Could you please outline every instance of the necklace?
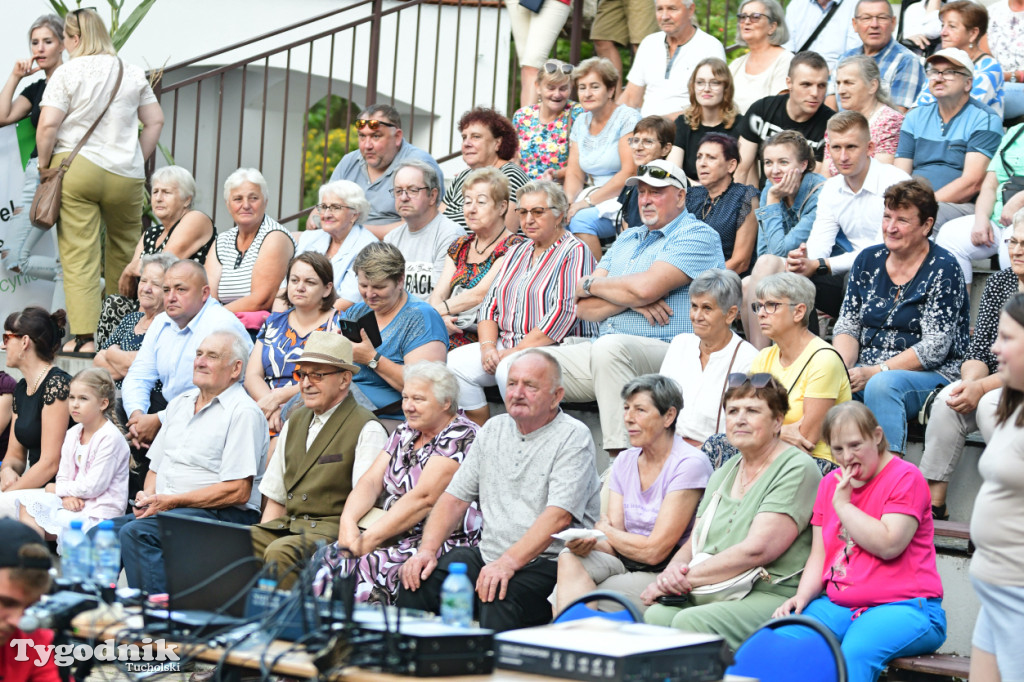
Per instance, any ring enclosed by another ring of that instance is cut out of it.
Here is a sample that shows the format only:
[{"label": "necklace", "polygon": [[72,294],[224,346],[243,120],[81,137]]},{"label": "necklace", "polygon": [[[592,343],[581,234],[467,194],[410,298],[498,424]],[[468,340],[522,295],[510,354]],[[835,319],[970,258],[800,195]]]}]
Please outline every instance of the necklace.
[{"label": "necklace", "polygon": [[754,475],[750,477],[744,476],[746,469],[746,460],[741,460],[740,485],[740,490],[741,494],[745,494],[749,486],[753,484],[773,458],[769,456],[758,468]]},{"label": "necklace", "polygon": [[713,198],[711,198],[709,194],[710,203],[706,204],[703,208],[703,212],[701,218],[702,221],[706,221],[707,217],[714,209],[719,199],[724,196],[724,192]]},{"label": "necklace", "polygon": [[476,239],[473,245],[474,250],[478,255],[482,255],[505,233],[504,227],[495,238],[490,242],[481,250],[477,248]]},{"label": "necklace", "polygon": [[46,364],[37,377],[34,383],[32,390],[32,394],[35,394],[42,380],[46,375],[52,366],[48,363]]}]

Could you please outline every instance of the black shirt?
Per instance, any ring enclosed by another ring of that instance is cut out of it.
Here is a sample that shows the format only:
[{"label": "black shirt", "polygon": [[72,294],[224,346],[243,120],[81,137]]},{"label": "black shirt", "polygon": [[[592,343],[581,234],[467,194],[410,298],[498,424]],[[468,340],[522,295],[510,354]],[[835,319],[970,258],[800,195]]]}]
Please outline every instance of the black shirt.
[{"label": "black shirt", "polygon": [[[794,130],[802,133],[813,149],[815,157],[819,162],[823,160],[824,146],[824,138],[828,121],[836,112],[823,104],[809,120],[801,122],[793,121],[785,108],[789,98],[788,94],[765,97],[753,103],[746,113],[745,117],[740,126],[740,137],[759,145],[773,135],[785,130]],[[760,147],[758,153],[758,167],[762,163]]]},{"label": "black shirt", "polygon": [[700,143],[705,135],[712,132],[722,133],[738,139],[741,130],[744,116],[738,115],[735,120],[732,127],[727,129],[723,122],[713,126],[700,125],[695,131],[686,120],[685,113],[675,119],[676,130],[674,145],[683,150],[683,161],[682,168],[687,177],[694,181],[697,177],[696,158]]},{"label": "black shirt", "polygon": [[[40,104],[46,85],[46,79],[39,79],[24,88],[19,96],[25,97],[31,104],[29,118],[34,128],[38,127],[40,112]],[[30,158],[36,158],[37,154],[35,147],[33,147]]]},{"label": "black shirt", "polygon": [[[69,394],[70,374],[57,367],[52,367],[33,394],[28,396],[27,380],[22,378],[15,387],[13,410],[17,417],[14,430],[15,437],[26,452],[26,458],[29,465],[36,465],[41,455],[42,410],[44,406],[52,404],[58,400],[66,400]],[[74,425],[69,416],[68,425]]]}]

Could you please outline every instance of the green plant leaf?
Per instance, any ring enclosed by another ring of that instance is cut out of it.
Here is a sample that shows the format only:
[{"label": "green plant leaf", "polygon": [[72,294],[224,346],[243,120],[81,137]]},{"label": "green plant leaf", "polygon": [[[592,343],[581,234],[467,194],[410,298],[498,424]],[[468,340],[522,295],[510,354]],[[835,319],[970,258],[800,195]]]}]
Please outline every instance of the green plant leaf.
[{"label": "green plant leaf", "polygon": [[[123,45],[128,39],[141,22],[157,0],[143,0],[130,14],[125,21],[118,26],[112,33],[112,39],[116,50],[120,50]],[[123,2],[118,6],[117,13],[119,15]],[[110,0],[111,4],[114,5],[114,0]]]}]

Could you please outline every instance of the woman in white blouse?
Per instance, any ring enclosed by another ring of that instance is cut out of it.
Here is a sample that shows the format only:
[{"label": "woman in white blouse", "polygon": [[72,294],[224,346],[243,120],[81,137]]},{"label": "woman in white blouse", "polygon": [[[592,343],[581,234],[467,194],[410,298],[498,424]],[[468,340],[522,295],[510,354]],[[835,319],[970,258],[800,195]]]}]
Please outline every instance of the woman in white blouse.
[{"label": "woman in white blouse", "polygon": [[676,432],[692,446],[701,447],[706,439],[724,429],[725,420],[720,406],[728,375],[732,373],[747,373],[758,350],[731,331],[731,326],[737,317],[742,300],[742,281],[734,271],[711,268],[698,276],[690,286],[690,317],[694,332],[681,334],[673,339],[665,356],[659,373],[673,379],[680,385],[683,395],[683,406],[676,423]]},{"label": "woman in white blouse", "polygon": [[735,88],[734,101],[741,114],[745,114],[750,105],[761,98],[778,94],[787,89],[786,80],[793,53],[781,47],[789,39],[784,10],[776,0],[747,0],[740,5],[737,15],[737,43],[748,46],[748,52],[731,62],[729,67],[733,77]]},{"label": "woman in white blouse", "polygon": [[[42,101],[37,136],[39,169],[59,166],[100,116],[104,116],[70,166],[63,180],[61,212],[57,236],[71,333],[76,337],[73,350],[93,350],[92,341],[99,317],[101,300],[100,281],[105,276],[106,295],[117,293],[119,276],[131,259],[140,231],[144,189],[144,160],[153,153],[163,124],[163,113],[141,67],[120,64],[109,35],[98,14],[93,9],[80,9],[68,12],[65,18],[64,43],[72,59],[58,68],[49,79]],[[104,112],[122,67],[121,83],[108,111]],[[101,246],[101,223],[106,225],[106,244]]]}]

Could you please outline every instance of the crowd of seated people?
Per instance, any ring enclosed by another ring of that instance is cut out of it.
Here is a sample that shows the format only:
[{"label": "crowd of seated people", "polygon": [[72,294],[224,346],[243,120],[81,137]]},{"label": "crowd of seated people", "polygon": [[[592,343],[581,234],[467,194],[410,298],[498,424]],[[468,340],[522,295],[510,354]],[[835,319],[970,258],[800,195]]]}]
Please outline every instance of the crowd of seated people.
[{"label": "crowd of seated people", "polygon": [[[1000,64],[984,51],[987,11],[963,0],[942,8],[942,48],[922,61],[894,41],[888,3],[859,0],[848,20],[863,44],[826,58],[791,41],[794,19],[772,0],[747,0],[739,9],[738,33],[750,51],[732,64],[674,43],[691,29],[692,4],[659,0],[663,44],[682,53],[655,75],[646,49],[639,53],[621,95],[617,65],[599,56],[575,66],[551,59],[536,69],[536,97],[509,119],[494,109],[476,108],[461,116],[463,169],[447,183],[431,158],[403,139],[398,111],[371,104],[356,122],[361,146],[338,162],[300,236],[272,218],[264,175],[250,167],[230,172],[222,187],[233,226],[220,232],[193,205],[196,183],[186,169],[170,166],[154,173],[151,198],[157,223],[141,235],[92,333],[83,326],[96,312],[77,310],[70,330],[82,343],[96,338],[95,368],[72,378],[54,364],[67,331],[65,313],[30,307],[6,319],[6,364],[24,377],[12,387],[10,434],[0,469],[0,512],[54,538],[71,518],[117,520],[128,584],[155,593],[166,588],[155,514],[169,510],[252,525],[253,548],[287,586],[312,561],[317,594],[329,595],[338,573],[356,573],[358,600],[436,610],[450,563],[467,563],[480,624],[499,630],[547,622],[574,598],[598,586],[621,591],[654,623],[722,635],[733,649],[771,617],[803,611],[835,631],[865,681],[894,656],[935,650],[946,634],[932,540],[932,518],[946,518],[946,489],[970,430],[1005,444],[1020,427],[1018,369],[1007,360],[1021,326],[1011,307],[1024,287],[1023,125],[1002,131]],[[971,261],[999,253],[1008,267],[988,279],[977,319],[970,317]],[[736,601],[717,600],[714,584],[761,567],[769,576]],[[932,402],[921,468],[906,463],[908,423]],[[601,439],[559,407],[563,402],[597,402]],[[597,448],[612,456],[607,508],[600,507]],[[894,624],[928,631],[882,647],[876,632]],[[982,459],[986,486],[1014,486],[998,478],[1003,454]],[[604,539],[553,540],[567,528],[597,529]],[[978,582],[1000,599],[994,558]],[[143,474],[132,492],[127,440]],[[988,632],[980,641],[1002,662],[999,635]],[[497,387],[505,412],[492,417],[490,387]],[[923,605],[911,618],[898,605],[914,598]],[[988,552],[1007,533],[981,533]],[[819,315],[835,320],[831,334],[819,334]],[[863,610],[852,626],[838,612]]]}]

